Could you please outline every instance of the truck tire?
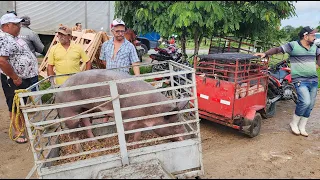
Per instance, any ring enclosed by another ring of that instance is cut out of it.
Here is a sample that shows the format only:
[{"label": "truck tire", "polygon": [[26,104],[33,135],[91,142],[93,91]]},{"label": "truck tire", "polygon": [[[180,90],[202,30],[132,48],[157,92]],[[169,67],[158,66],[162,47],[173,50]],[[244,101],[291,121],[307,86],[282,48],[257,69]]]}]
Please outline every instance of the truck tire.
[{"label": "truck tire", "polygon": [[252,138],[256,136],[260,133],[261,125],[262,118],[259,112],[256,112],[255,116],[253,120],[249,129],[249,135],[248,133],[249,137],[251,137]]}]

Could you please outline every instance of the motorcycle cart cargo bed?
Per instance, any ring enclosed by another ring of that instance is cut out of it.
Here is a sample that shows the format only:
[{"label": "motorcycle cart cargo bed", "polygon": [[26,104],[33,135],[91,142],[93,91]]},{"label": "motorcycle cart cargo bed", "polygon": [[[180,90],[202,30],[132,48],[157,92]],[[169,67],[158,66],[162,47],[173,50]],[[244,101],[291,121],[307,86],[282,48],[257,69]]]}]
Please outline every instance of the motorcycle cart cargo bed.
[{"label": "motorcycle cart cargo bed", "polygon": [[254,56],[250,54],[236,53],[220,53],[216,54],[200,55],[199,54],[200,61],[204,61],[219,60],[223,61],[234,62],[238,60],[239,61],[244,61],[254,59],[259,57],[255,56]]}]

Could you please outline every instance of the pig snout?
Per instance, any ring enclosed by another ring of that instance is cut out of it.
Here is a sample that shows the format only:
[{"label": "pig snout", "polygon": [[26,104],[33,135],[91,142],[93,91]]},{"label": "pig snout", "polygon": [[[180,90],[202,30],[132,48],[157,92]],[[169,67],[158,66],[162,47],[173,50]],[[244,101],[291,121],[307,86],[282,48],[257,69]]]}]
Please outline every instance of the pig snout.
[{"label": "pig snout", "polygon": [[[188,132],[186,128],[185,129],[185,125],[180,125],[176,126],[173,126],[174,131],[173,129],[174,134],[181,134],[186,133]],[[188,138],[185,137],[187,136],[178,136],[180,137],[176,137],[171,139],[170,140],[174,142],[177,141],[182,141]]]},{"label": "pig snout", "polygon": [[[178,126],[173,126],[157,129],[154,130],[154,132],[160,136],[167,136],[181,134],[186,133],[188,132],[184,125],[176,125]],[[183,136],[179,136],[179,137],[170,138],[169,140],[173,141],[173,142],[177,141],[181,141],[186,139],[187,138]]]}]

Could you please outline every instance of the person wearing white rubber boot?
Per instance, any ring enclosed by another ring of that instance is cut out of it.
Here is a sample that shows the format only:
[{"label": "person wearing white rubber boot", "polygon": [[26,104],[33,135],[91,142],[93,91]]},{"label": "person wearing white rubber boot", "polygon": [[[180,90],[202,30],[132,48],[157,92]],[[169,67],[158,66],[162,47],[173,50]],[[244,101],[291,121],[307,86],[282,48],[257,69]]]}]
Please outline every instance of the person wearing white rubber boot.
[{"label": "person wearing white rubber boot", "polygon": [[317,93],[318,85],[318,78],[316,70],[320,64],[320,49],[314,44],[315,38],[315,33],[318,30],[314,30],[307,26],[302,28],[299,34],[300,40],[290,42],[279,47],[270,49],[264,53],[257,53],[253,56],[259,56],[262,58],[275,54],[280,53],[287,53],[290,55],[289,59],[291,64],[291,68],[292,82],[294,85],[298,96],[298,100],[293,118],[289,125],[293,133],[297,135],[309,136],[305,129],[308,119],[313,108],[315,103]]},{"label": "person wearing white rubber boot", "polygon": [[305,129],[306,123],[307,125],[308,118],[302,117],[300,120],[299,126],[300,134],[307,137],[308,135]]},{"label": "person wearing white rubber boot", "polygon": [[295,113],[293,116],[293,120],[291,121],[289,125],[290,125],[292,132],[297,135],[300,135],[300,131],[298,125],[301,118],[301,117],[296,115]]}]

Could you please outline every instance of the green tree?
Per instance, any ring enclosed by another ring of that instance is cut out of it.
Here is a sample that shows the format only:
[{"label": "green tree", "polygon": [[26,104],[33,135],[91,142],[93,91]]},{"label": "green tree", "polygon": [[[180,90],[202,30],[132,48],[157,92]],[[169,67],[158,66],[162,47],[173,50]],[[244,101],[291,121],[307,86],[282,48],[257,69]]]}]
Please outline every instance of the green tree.
[{"label": "green tree", "polygon": [[163,2],[157,1],[153,2],[141,1],[133,1],[129,2],[119,1],[116,4],[116,16],[123,18],[128,25],[138,32],[143,33],[154,30],[164,36],[168,36],[173,33],[179,35],[183,52],[185,55],[185,44],[188,37],[193,38],[195,45],[195,53],[198,54],[199,46],[204,36],[233,34],[239,36],[245,37],[260,38],[266,40],[274,39],[274,32],[279,30],[281,18],[282,19],[295,15],[292,1],[167,1]]}]

